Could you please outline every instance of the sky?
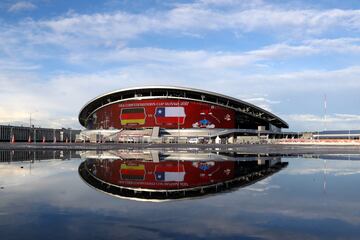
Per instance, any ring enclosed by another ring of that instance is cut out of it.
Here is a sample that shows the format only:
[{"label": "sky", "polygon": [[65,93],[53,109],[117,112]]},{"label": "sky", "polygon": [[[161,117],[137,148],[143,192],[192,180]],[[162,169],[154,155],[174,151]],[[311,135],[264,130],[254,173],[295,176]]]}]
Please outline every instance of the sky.
[{"label": "sky", "polygon": [[38,0],[24,1],[2,0],[0,4],[0,124],[29,125],[30,116],[34,125],[44,127],[62,127],[81,128],[77,118],[80,109],[91,99],[104,93],[122,88],[149,85],[171,85],[198,88],[221,93],[252,103],[272,112],[288,122],[291,131],[314,131],[328,129],[360,129],[360,1],[311,0],[268,0],[239,1],[233,0],[165,1],[155,0],[104,0],[80,0],[74,1]]}]

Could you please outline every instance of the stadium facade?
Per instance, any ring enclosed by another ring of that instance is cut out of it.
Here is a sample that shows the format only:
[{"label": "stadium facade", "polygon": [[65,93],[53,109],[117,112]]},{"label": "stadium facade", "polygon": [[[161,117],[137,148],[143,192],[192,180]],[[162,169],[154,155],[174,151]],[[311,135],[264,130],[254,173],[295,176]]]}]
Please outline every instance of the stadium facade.
[{"label": "stadium facade", "polygon": [[170,86],[145,86],[118,90],[101,95],[88,102],[81,110],[79,116],[79,123],[88,130],[125,130],[158,129],[159,134],[166,132],[171,134],[175,129],[179,135],[181,131],[183,136],[192,136],[196,132],[206,136],[215,135],[220,131],[234,132],[255,131],[259,130],[266,131],[273,133],[280,133],[282,128],[288,128],[288,124],[283,120],[277,116],[259,107],[241,100],[214,92],[191,88]]}]

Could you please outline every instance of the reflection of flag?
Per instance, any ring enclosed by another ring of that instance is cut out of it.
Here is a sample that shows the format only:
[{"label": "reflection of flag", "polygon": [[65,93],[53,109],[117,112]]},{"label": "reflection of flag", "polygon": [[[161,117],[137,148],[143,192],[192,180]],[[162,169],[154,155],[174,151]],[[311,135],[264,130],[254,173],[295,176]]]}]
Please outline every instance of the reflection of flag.
[{"label": "reflection of flag", "polygon": [[231,120],[231,116],[228,114],[226,114],[224,118],[226,121],[230,121]]},{"label": "reflection of flag", "polygon": [[193,164],[193,166],[198,168],[204,171],[206,171],[210,169],[211,167],[215,166],[215,162],[211,161],[207,161],[209,162],[193,162],[192,166]]},{"label": "reflection of flag", "polygon": [[145,109],[143,108],[124,108],[126,109],[122,109],[120,117],[121,121],[121,125],[136,124],[141,125],[145,124],[145,117],[146,119]]},{"label": "reflection of flag", "polygon": [[123,180],[142,180],[144,179],[145,171],[145,167],[143,164],[137,165],[133,165],[121,164],[120,169],[120,173]]},{"label": "reflection of flag", "polygon": [[177,165],[157,165],[155,171],[155,179],[158,181],[184,181],[185,172],[184,167],[184,165],[179,165],[175,164]]},{"label": "reflection of flag", "polygon": [[184,121],[186,116],[185,114],[184,107],[161,107],[156,109],[155,113],[156,121],[158,124],[167,123],[181,123],[181,125]]}]

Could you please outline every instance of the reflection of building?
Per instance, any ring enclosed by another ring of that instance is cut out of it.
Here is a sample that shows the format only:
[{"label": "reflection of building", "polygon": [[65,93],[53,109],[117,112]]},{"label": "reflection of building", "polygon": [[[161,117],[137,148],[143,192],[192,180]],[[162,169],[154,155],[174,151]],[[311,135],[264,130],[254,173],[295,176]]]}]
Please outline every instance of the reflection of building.
[{"label": "reflection of building", "polygon": [[[282,163],[279,157],[274,156],[244,155],[239,155],[230,157],[219,154],[206,153],[195,156],[196,160],[190,160],[189,155],[182,158],[181,153],[176,153],[148,152],[144,153],[142,159],[139,152],[134,152],[134,157],[131,156],[133,152],[118,152],[118,158],[99,158],[94,156],[94,158],[88,158],[79,166],[79,173],[83,180],[91,186],[106,193],[117,196],[127,198],[147,200],[160,200],[175,199],[197,197],[209,194],[217,193],[246,185],[252,184],[280,170],[288,164]],[[184,160],[175,160],[173,156],[176,156]],[[104,156],[109,156],[106,152]],[[110,156],[115,156],[115,154],[110,154]]]},{"label": "reflection of building", "polygon": [[339,160],[356,161],[360,161],[360,154],[309,154],[302,156],[305,158],[309,158],[327,160]]},{"label": "reflection of building", "polygon": [[[149,87],[130,88],[112,92],[100,96],[87,103],[81,110],[79,116],[80,123],[89,130],[96,130],[97,136],[92,136],[83,132],[79,139],[97,141],[124,141],[133,142],[151,139],[161,136],[167,138],[171,143],[171,138],[177,137],[176,142],[181,137],[196,137],[201,139],[205,137],[214,139],[218,136],[229,139],[229,142],[234,142],[236,136],[257,136],[263,135],[272,137],[281,136],[281,128],[288,128],[288,124],[280,118],[269,112],[256,106],[238,99],[212,92],[189,88],[165,86],[153,86]],[[253,141],[250,137],[242,141]]]}]

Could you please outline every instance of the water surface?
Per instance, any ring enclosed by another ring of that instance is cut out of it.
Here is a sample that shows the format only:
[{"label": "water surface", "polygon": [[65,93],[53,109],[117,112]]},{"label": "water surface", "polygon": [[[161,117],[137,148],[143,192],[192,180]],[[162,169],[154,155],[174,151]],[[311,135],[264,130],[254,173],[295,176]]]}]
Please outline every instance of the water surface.
[{"label": "water surface", "polygon": [[[360,194],[359,190],[360,170],[359,155],[287,156],[256,155],[240,153],[224,154],[216,152],[211,153],[164,151],[151,152],[147,151],[71,152],[67,151],[27,153],[21,152],[1,153],[3,157],[0,166],[0,232],[3,239],[23,239],[27,238],[50,239],[74,238],[79,239],[102,239],[119,238],[142,239],[280,239],[357,239],[360,234]],[[91,167],[98,163],[97,173],[102,169],[102,175],[96,175],[104,182],[100,189],[85,180],[79,173],[79,166],[86,164]],[[254,180],[248,179],[246,183],[228,184],[227,188],[224,183],[257,173],[263,174]],[[120,190],[115,195],[113,191],[106,191],[107,183],[113,184],[111,188]],[[171,174],[165,183],[161,175],[156,176],[158,172]],[[154,198],[156,191],[161,191],[160,197]],[[130,196],[120,192],[133,191]],[[284,167],[274,169],[281,162]],[[208,186],[219,186],[216,191]],[[171,191],[175,192],[175,198],[171,196]],[[176,165],[178,170],[172,170]]]}]

